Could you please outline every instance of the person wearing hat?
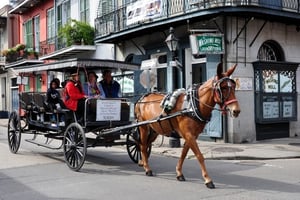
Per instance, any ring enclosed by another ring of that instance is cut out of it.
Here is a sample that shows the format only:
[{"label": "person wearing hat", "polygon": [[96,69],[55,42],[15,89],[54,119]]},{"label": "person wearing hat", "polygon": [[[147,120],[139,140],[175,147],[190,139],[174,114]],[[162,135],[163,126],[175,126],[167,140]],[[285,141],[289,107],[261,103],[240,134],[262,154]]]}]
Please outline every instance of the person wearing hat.
[{"label": "person wearing hat", "polygon": [[70,80],[66,83],[65,88],[65,94],[64,103],[67,108],[73,111],[77,111],[76,112],[78,119],[80,119],[80,117],[84,116],[85,99],[89,97],[88,96],[84,94],[82,86],[79,80],[79,76],[78,72],[76,72],[71,74]]},{"label": "person wearing hat", "polygon": [[88,80],[85,84],[84,82],[84,93],[89,97],[97,98],[100,97],[100,91],[99,87],[97,83],[97,79],[98,77],[94,71],[90,71],[87,76]]},{"label": "person wearing hat", "polygon": [[121,97],[121,95],[120,84],[116,81],[114,81],[112,77],[111,72],[110,70],[106,70],[102,72],[103,78],[104,79],[100,81],[100,85],[99,86],[102,97],[103,96],[106,98],[116,98]]}]

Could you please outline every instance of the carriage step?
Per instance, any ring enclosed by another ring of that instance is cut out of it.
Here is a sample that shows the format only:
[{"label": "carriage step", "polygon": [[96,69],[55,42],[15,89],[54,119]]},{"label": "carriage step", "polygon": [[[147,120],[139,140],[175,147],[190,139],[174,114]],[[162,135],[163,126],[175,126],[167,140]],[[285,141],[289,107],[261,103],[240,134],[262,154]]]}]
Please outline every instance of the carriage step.
[{"label": "carriage step", "polygon": [[63,148],[62,147],[62,142],[61,145],[59,147],[55,147],[51,145],[44,143],[38,142],[33,139],[25,139],[25,141],[36,145],[44,147],[49,149],[56,150]]}]

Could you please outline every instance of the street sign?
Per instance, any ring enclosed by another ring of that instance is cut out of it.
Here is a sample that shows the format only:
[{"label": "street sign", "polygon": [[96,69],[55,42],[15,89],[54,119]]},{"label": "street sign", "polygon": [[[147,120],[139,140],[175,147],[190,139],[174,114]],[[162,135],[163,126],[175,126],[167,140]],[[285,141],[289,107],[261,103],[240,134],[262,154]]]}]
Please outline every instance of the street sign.
[{"label": "street sign", "polygon": [[192,35],[190,36],[190,40],[192,51],[194,55],[205,54],[223,54],[224,52],[224,38],[223,34],[200,34],[198,35]]}]

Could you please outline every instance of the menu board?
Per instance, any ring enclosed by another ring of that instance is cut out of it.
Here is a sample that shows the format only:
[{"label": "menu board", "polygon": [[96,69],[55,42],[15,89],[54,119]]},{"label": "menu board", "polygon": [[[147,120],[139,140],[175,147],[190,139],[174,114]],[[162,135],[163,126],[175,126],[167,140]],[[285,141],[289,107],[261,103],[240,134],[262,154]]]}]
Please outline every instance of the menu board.
[{"label": "menu board", "polygon": [[96,117],[96,121],[120,121],[121,111],[121,101],[119,100],[97,100],[97,106]]},{"label": "menu board", "polygon": [[263,102],[263,118],[267,119],[272,118],[278,118],[279,116],[279,102],[277,101],[273,101],[275,102]]}]

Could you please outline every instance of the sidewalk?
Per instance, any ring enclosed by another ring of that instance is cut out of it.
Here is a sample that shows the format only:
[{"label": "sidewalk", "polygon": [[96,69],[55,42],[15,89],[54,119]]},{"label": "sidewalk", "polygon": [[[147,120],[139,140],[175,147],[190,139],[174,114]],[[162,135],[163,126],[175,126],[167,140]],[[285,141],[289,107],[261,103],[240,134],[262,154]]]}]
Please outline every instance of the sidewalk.
[{"label": "sidewalk", "polygon": [[[285,159],[290,158],[300,158],[300,137],[292,137],[288,138],[273,139],[258,141],[251,143],[235,144],[218,142],[214,142],[198,140],[198,144],[200,149],[202,153],[206,159],[229,159],[233,160],[250,159],[277,159],[281,158]],[[153,145],[152,152],[153,153],[167,156],[178,157],[180,156],[182,148],[170,148],[169,143],[169,138],[159,136]],[[8,119],[0,119],[0,126],[7,127]],[[195,157],[191,149],[188,153],[187,158],[192,159]],[[181,138],[181,146],[184,142]]]}]

